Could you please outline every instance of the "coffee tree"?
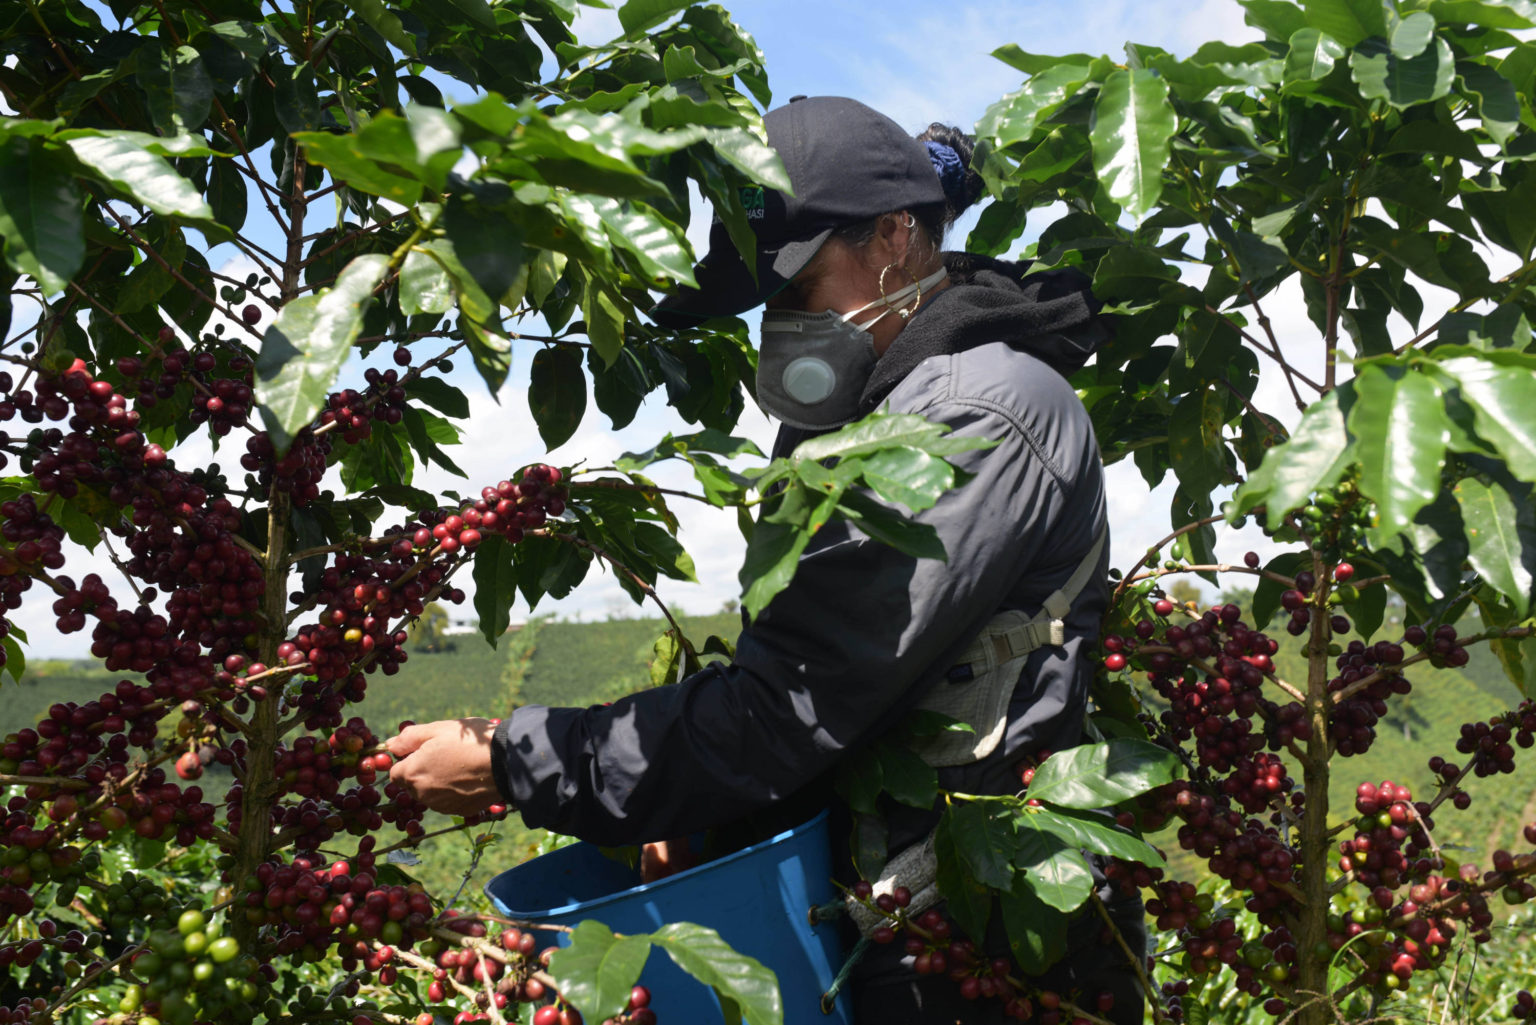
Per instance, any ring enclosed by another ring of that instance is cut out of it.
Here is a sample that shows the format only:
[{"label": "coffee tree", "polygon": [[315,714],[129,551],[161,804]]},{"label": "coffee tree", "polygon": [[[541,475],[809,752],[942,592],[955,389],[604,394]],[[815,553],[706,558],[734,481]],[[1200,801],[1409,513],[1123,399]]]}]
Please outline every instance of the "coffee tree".
[{"label": "coffee tree", "polygon": [[[0,351],[0,464],[13,469],[0,500],[0,590],[7,611],[50,591],[60,632],[90,631],[90,652],[121,679],[96,701],[54,704],[47,718],[0,744],[0,928],[9,1022],[381,1021],[490,1020],[654,1022],[665,1011],[629,985],[654,943],[760,1025],[781,1019],[773,973],[726,948],[712,931],[679,923],[592,961],[601,927],[553,962],[536,933],[457,909],[413,883],[391,856],[429,834],[423,807],[388,780],[387,725],[367,722],[362,704],[371,674],[399,672],[413,621],[433,602],[463,602],[462,572],[476,578],[475,609],[491,644],[505,630],[513,597],[565,596],[600,562],[641,602],[660,576],[692,577],[669,499],[743,508],[772,485],[777,511],[754,534],[742,584],[754,610],[782,588],[811,530],[838,515],[913,553],[943,555],[898,509],[922,509],[955,479],[943,456],[965,447],[915,417],[878,417],[754,471],[725,465],[754,448],[730,436],[755,362],[742,326],[658,335],[640,317],[657,289],[691,281],[689,184],[699,189],[738,240],[750,236],[740,188],[788,184],[759,119],[770,98],[760,50],[719,6],[636,0],[620,7],[621,38],[589,46],[571,34],[577,8],[566,0],[316,3],[183,0],[98,4],[67,1],[3,5],[9,61],[0,74],[0,209],[6,275]],[[496,395],[517,349],[531,362],[530,424],[552,449],[573,435],[589,399],[620,428],[657,389],[696,430],[607,469],[515,465],[463,494],[425,492],[414,479],[429,464],[463,476],[450,454],[469,401],[445,375],[467,360]],[[642,473],[663,458],[688,461],[705,484],[697,493],[665,492]],[[661,678],[698,666],[696,649],[673,627],[658,645]],[[81,545],[111,564],[120,579],[70,573]],[[22,672],[25,637],[6,620],[3,652],[13,676]],[[233,774],[223,794],[192,784],[213,763]],[[481,829],[506,811],[495,807],[432,832]],[[184,445],[207,439],[220,463],[187,465]],[[208,900],[197,877],[220,881]]]},{"label": "coffee tree", "polygon": [[[1019,966],[1037,972],[1060,956],[1066,915],[1104,911],[1080,849],[1110,855],[1109,883],[1120,892],[1141,888],[1161,939],[1158,988],[1139,950],[1122,949],[1146,982],[1156,1020],[1243,1020],[1234,990],[1277,1019],[1310,1023],[1418,1016],[1394,995],[1439,987],[1462,947],[1490,941],[1495,906],[1535,896],[1536,853],[1496,851],[1476,865],[1437,843],[1435,820],[1471,803],[1462,781],[1512,771],[1517,752],[1536,741],[1536,706],[1530,703],[1436,741],[1425,753],[1437,787],[1421,794],[1391,781],[1359,780],[1353,807],[1329,808],[1329,781],[1372,744],[1379,719],[1435,667],[1465,665],[1470,645],[1487,643],[1525,695],[1536,689],[1532,580],[1536,567],[1536,352],[1532,206],[1536,48],[1516,32],[1536,27],[1536,5],[1452,0],[1239,0],[1260,43],[1210,42],[1186,58],[1130,43],[1123,58],[1037,56],[1010,44],[994,53],[1026,76],[982,118],[980,166],[994,197],[969,242],[979,252],[1006,251],[1040,208],[1057,207],[1028,251],[1042,267],[1075,266],[1090,274],[1117,336],[1074,381],[1089,408],[1107,461],[1130,458],[1152,486],[1172,475],[1171,533],[1116,578],[1096,701],[1106,741],[1023,766],[1016,797],[951,796],[935,841],[939,888],[960,931],[975,937],[1001,914]],[[965,996],[1001,998],[1012,1015],[1048,1023],[1094,1016],[1097,994],[1033,993],[1007,961],[988,964],[933,908],[916,915],[913,893],[875,887],[859,894],[888,919],[873,939],[906,942],[921,971],[952,974]],[[1253,584],[1252,602],[1200,609],[1165,596],[1180,573]],[[1253,517],[1282,554],[1216,553],[1214,525]],[[1133,830],[1163,827],[1209,874],[1178,881]],[[1291,432],[1255,397],[1260,368],[1279,376],[1302,418]],[[1301,655],[1305,677],[1282,678],[1274,659],[1286,647]],[[1406,608],[1405,630],[1381,630],[1389,594]],[[1536,1004],[1526,993],[1488,1015],[1529,1018]]]}]

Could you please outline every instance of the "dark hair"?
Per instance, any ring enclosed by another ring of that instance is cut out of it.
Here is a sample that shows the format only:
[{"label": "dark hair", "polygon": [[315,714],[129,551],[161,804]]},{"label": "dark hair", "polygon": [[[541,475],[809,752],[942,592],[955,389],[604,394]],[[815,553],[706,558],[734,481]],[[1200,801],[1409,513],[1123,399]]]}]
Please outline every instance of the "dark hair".
[{"label": "dark hair", "polygon": [[[985,189],[981,176],[971,167],[974,151],[974,139],[957,128],[934,122],[915,139],[929,145],[931,156],[945,192],[945,202],[912,207],[910,212],[933,244],[935,251],[941,248],[947,229],[961,214],[981,197]],[[834,237],[853,247],[863,247],[873,241],[880,217],[876,217],[843,226],[834,232]],[[943,152],[946,147],[953,152],[955,160]]]}]

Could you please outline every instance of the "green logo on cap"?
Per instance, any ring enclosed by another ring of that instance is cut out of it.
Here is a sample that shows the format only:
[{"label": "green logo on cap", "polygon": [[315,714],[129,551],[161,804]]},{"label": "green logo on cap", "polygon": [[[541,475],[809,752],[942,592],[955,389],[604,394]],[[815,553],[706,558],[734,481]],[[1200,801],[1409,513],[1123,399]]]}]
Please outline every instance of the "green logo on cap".
[{"label": "green logo on cap", "polygon": [[766,199],[763,187],[754,185],[742,187],[739,193],[740,199],[748,219],[761,219],[765,217],[766,207]]}]

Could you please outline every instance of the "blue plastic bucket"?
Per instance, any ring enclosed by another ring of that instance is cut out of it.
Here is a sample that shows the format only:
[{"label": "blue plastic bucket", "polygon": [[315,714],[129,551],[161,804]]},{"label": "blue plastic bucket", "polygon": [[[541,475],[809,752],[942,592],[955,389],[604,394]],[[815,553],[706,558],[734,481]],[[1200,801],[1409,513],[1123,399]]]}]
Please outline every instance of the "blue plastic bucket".
[{"label": "blue plastic bucket", "polygon": [[[775,972],[780,983],[785,1025],[850,1025],[846,994],[840,994],[830,1014],[823,1014],[819,1002],[841,965],[843,953],[836,922],[810,923],[809,910],[834,898],[826,811],[808,822],[755,845],[649,884],[640,884],[638,872],[603,854],[594,846],[580,842],[532,860],[492,878],[484,890],[500,912],[512,918],[567,926],[592,918],[621,934],[647,933],[667,923],[692,922],[715,929],[732,948],[753,957]],[[654,947],[641,975],[660,1019],[688,1025],[715,1025],[724,1019],[712,990],[678,968],[664,951]],[[567,933],[542,930],[539,935],[565,946]]]}]

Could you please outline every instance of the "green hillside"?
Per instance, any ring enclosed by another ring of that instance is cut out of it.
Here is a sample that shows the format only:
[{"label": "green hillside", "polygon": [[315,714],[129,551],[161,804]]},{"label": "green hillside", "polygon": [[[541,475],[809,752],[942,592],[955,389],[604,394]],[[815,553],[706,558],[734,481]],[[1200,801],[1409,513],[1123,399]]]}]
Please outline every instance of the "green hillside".
[{"label": "green hillside", "polygon": [[[454,651],[414,654],[395,676],[370,675],[366,700],[348,712],[361,715],[377,733],[388,736],[404,719],[419,722],[471,716],[501,716],[516,704],[537,703],[582,707],[605,702],[648,686],[652,646],[667,626],[661,619],[574,623],[538,619],[502,637],[494,649],[478,635],[457,636]],[[0,736],[36,723],[54,702],[87,702],[110,690],[118,678],[89,662],[39,661],[29,665],[21,683],[0,686]],[[470,839],[462,833],[427,840],[416,852],[421,861],[406,869],[437,894],[452,895],[471,861]],[[530,857],[547,841],[544,832],[524,830],[515,816],[495,829],[501,840],[485,854],[461,900],[478,900],[483,883],[498,871]],[[734,642],[740,626],[739,615],[680,618],[688,637],[701,647],[708,635],[719,634]],[[220,801],[231,780],[227,771],[214,766],[198,781],[211,800]],[[447,819],[430,815],[426,825],[430,833],[451,824]]]},{"label": "green hillside", "polygon": [[[652,645],[666,626],[662,620],[615,620],[586,624],[537,619],[502,638],[494,650],[477,635],[458,637],[455,651],[414,655],[396,676],[371,675],[368,699],[356,708],[379,734],[391,733],[402,720],[426,721],[475,715],[498,716],[520,703],[584,706],[606,702],[648,686]],[[1390,716],[1378,726],[1378,740],[1366,755],[1338,762],[1329,802],[1336,811],[1352,806],[1354,787],[1361,781],[1390,779],[1413,786],[1416,796],[1430,793],[1429,757],[1437,753],[1459,762],[1454,746],[1458,725],[1498,713],[1518,702],[1518,695],[1480,645],[1472,661],[1461,670],[1425,670],[1411,674],[1413,694],[1392,701]],[[1521,825],[1536,818],[1536,756],[1525,754],[1516,774],[1468,781],[1475,802],[1466,813],[1442,812],[1436,832],[1441,843],[1468,848],[1466,858],[1483,861],[1497,846],[1517,844]],[[117,678],[82,663],[39,662],[29,667],[23,684],[0,687],[0,735],[36,722],[54,701],[88,701],[111,687]],[[430,841],[421,852],[422,863],[410,870],[438,892],[453,892],[468,862],[468,844],[461,834]],[[488,855],[465,894],[478,894],[480,885],[496,870],[526,858],[543,836],[520,829],[515,819],[498,828],[505,840]],[[684,630],[699,646],[713,633],[734,641],[740,622],[735,613],[683,619]],[[200,782],[211,795],[221,794],[229,779],[211,769]],[[1278,659],[1282,674],[1296,678],[1305,672],[1283,648]],[[1157,838],[1185,871],[1171,834]]]}]

